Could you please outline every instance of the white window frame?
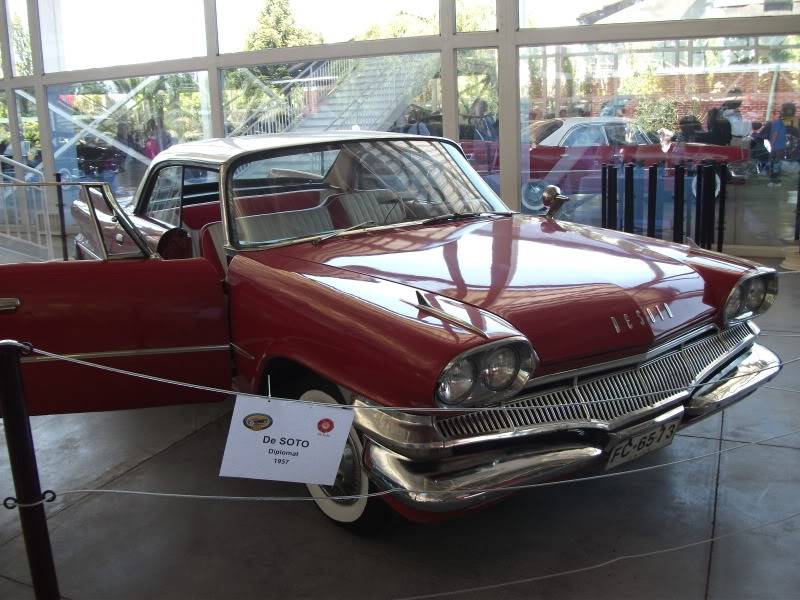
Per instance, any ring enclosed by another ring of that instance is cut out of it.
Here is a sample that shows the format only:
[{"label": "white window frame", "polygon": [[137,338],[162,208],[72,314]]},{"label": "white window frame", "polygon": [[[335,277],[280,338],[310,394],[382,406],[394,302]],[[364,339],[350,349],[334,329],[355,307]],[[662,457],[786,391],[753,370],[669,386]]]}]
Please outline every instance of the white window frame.
[{"label": "white window frame", "polygon": [[4,56],[0,92],[6,95],[12,148],[16,157],[20,156],[19,131],[15,90],[21,88],[33,88],[35,93],[45,176],[52,181],[55,168],[52,150],[50,121],[46,93],[47,86],[175,73],[205,71],[208,75],[213,136],[222,137],[224,129],[221,83],[221,71],[225,69],[265,64],[427,52],[439,52],[441,56],[441,80],[443,132],[445,137],[458,139],[458,95],[456,73],[456,50],[475,48],[497,48],[500,128],[501,197],[513,208],[518,209],[520,205],[519,169],[510,166],[521,165],[520,141],[519,48],[529,46],[743,36],[788,35],[800,32],[800,15],[751,17],[612,24],[534,29],[519,29],[519,9],[517,0],[497,0],[497,27],[495,31],[455,32],[455,0],[439,0],[440,34],[394,39],[357,41],[322,45],[219,54],[215,0],[204,0],[206,55],[148,63],[48,73],[44,73],[38,4],[37,0],[27,0],[33,71],[33,75],[14,77],[9,36],[6,0],[0,0],[0,50]]}]

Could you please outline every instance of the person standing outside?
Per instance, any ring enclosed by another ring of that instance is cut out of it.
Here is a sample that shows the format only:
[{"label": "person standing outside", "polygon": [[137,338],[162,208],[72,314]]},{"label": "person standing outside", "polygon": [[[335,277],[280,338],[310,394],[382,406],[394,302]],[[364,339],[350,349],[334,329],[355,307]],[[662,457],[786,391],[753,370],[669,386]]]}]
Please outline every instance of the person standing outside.
[{"label": "person standing outside", "polygon": [[759,133],[760,138],[769,142],[770,158],[770,180],[767,187],[781,187],[781,162],[787,159],[796,160],[799,148],[800,134],[795,122],[796,106],[793,102],[786,102],[781,107],[779,116],[765,125]]},{"label": "person standing outside", "polygon": [[154,119],[151,118],[148,122],[145,129],[146,140],[144,146],[144,154],[151,160],[160,153],[161,148],[157,138],[157,133]]}]

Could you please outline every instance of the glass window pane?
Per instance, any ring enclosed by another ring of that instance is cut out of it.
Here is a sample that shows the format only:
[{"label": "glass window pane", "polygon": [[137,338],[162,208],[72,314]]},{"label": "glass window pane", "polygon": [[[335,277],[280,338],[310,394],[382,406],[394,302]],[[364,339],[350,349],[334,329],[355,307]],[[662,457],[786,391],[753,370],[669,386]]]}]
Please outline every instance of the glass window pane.
[{"label": "glass window pane", "polygon": [[459,113],[459,140],[471,165],[489,184],[495,192],[499,192],[500,179],[499,166],[499,133],[498,110],[499,105],[497,49],[459,49],[457,53],[457,66]]},{"label": "glass window pane", "polygon": [[496,19],[496,0],[456,0],[456,30],[459,32],[482,31],[487,31],[496,30],[497,26]]},{"label": "glass window pane", "polygon": [[179,225],[182,188],[182,167],[174,166],[161,169],[158,173],[147,204],[147,215],[166,224],[176,227]]},{"label": "glass window pane", "polygon": [[224,53],[282,47],[289,47],[360,40],[393,38],[439,34],[438,0],[387,0],[366,3],[360,0],[340,0],[335,2],[317,0],[217,0],[217,20],[220,52]]},{"label": "glass window pane", "polygon": [[539,0],[519,0],[519,10],[520,26],[524,28],[537,28],[615,23],[623,23],[696,19],[764,16],[778,16],[792,14],[800,14],[800,3],[792,0],[777,0],[773,1],[755,0],[717,0],[713,2],[666,2],[662,0],[628,0],[613,2],[609,0],[565,0],[559,3],[557,10]]},{"label": "glass window pane", "polygon": [[207,76],[205,72],[198,72],[60,85],[47,87],[56,167],[66,180],[101,181],[109,183],[117,197],[133,194],[151,159],[161,151],[176,143],[211,137]]},{"label": "glass window pane", "polygon": [[28,19],[27,0],[6,0],[8,17],[9,36],[13,58],[13,73],[17,76],[31,75],[33,72],[30,37]]},{"label": "glass window pane", "polygon": [[39,6],[45,71],[51,72],[130,64],[206,55],[203,0],[139,0],[135,3],[122,4],[105,0],[39,0]]},{"label": "glass window pane", "polygon": [[230,136],[289,131],[311,133],[345,129],[396,131],[437,135],[441,134],[440,54],[436,53],[315,61],[306,63],[267,65],[223,71],[223,95],[226,134]]},{"label": "glass window pane", "polygon": [[[520,49],[520,127],[524,146],[520,171],[524,212],[542,212],[541,192],[548,185],[557,185],[572,199],[563,207],[560,218],[596,225],[601,224],[601,165],[618,165],[620,202],[617,217],[622,218],[623,164],[634,163],[635,232],[644,234],[646,222],[647,166],[660,165],[656,227],[665,239],[672,239],[674,166],[686,165],[687,234],[693,235],[696,165],[704,161],[727,164],[732,174],[726,189],[725,244],[775,245],[794,238],[797,174],[800,170],[800,66],[800,39],[796,36],[766,36],[531,47]],[[778,148],[771,149],[771,138],[778,139]]]},{"label": "glass window pane", "polygon": [[21,136],[21,156],[18,161],[41,171],[42,155],[38,117],[33,88],[15,89],[15,96],[17,107],[18,126]]}]

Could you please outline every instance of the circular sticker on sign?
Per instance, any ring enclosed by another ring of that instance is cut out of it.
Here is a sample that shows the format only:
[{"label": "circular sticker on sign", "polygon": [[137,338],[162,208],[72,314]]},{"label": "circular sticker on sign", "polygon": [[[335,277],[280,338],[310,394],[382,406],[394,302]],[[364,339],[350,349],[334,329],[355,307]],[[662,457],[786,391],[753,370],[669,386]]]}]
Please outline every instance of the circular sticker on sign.
[{"label": "circular sticker on sign", "polygon": [[317,426],[319,431],[322,433],[328,433],[334,429],[334,422],[328,418],[324,418],[319,421]]},{"label": "circular sticker on sign", "polygon": [[268,428],[273,424],[273,420],[269,415],[261,413],[254,413],[244,417],[243,422],[244,426],[254,431],[260,431]]}]

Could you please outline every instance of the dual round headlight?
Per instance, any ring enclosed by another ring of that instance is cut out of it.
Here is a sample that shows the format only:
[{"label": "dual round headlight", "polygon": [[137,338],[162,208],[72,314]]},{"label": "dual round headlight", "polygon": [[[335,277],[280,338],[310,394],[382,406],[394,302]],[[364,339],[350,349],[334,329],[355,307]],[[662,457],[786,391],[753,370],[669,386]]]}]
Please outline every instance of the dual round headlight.
[{"label": "dual round headlight", "polygon": [[476,402],[520,387],[527,381],[533,369],[534,355],[529,345],[510,344],[477,351],[457,359],[442,372],[437,385],[437,396],[443,404],[451,405]]},{"label": "dual round headlight", "polygon": [[777,276],[774,272],[762,273],[764,274],[749,275],[741,279],[731,291],[723,309],[723,321],[727,324],[731,324],[752,318],[764,313],[774,303],[778,290],[778,281]]},{"label": "dual round headlight", "polygon": [[441,400],[446,403],[454,403],[463,398],[470,392],[475,383],[475,369],[471,361],[467,357],[459,360],[446,370],[440,378],[438,388],[438,393]]}]

